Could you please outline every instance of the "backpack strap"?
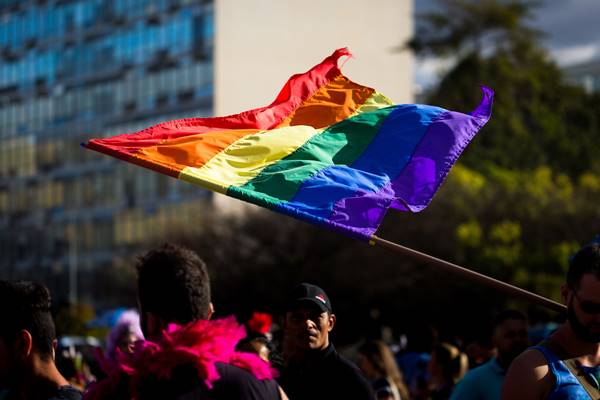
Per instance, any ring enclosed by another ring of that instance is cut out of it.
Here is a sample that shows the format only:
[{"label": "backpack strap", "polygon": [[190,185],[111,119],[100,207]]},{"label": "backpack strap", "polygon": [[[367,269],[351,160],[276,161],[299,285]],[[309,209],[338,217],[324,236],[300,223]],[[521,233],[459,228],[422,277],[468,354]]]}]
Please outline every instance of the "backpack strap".
[{"label": "backpack strap", "polygon": [[570,358],[562,346],[554,341],[548,339],[539,344],[547,348],[559,357],[564,363],[570,372],[577,380],[590,397],[590,398],[595,400],[600,399],[600,390],[591,384],[581,369],[579,368],[577,360],[574,358]]},{"label": "backpack strap", "polygon": [[575,359],[569,359],[567,360],[563,360],[565,364],[569,370],[575,377],[579,382],[584,389],[590,396],[593,399],[600,399],[600,390],[591,384],[588,380],[586,376],[580,368],[579,368]]}]

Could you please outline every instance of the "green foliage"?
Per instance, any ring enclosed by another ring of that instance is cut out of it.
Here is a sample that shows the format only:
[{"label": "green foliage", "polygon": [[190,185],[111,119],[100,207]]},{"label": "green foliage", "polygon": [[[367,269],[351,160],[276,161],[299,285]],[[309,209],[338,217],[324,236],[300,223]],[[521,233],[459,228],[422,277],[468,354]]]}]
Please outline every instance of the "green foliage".
[{"label": "green foliage", "polygon": [[598,172],[598,156],[600,149],[600,98],[595,95],[587,95],[582,89],[569,86],[562,82],[560,71],[542,55],[523,54],[523,58],[511,59],[505,54],[499,53],[489,58],[485,58],[472,54],[461,60],[441,82],[436,91],[426,101],[452,109],[468,111],[477,103],[479,95],[476,91],[477,84],[483,83],[493,88],[496,92],[492,118],[465,153],[462,160],[469,167],[486,173],[488,165],[497,165],[513,169],[532,169],[544,164],[556,171],[561,171],[573,177],[589,170]]},{"label": "green foliage", "polygon": [[597,156],[600,152],[600,96],[587,94],[580,88],[571,86],[565,82],[560,71],[537,41],[538,36],[526,24],[526,20],[531,14],[532,3],[522,1],[476,0],[450,0],[441,2],[445,7],[445,11],[424,16],[424,29],[408,44],[420,54],[446,55],[451,54],[456,58],[456,64],[442,79],[438,86],[429,95],[426,102],[457,110],[468,111],[474,108],[480,96],[476,87],[483,83],[496,91],[492,118],[464,155],[461,161],[475,170],[487,172],[486,168],[491,164],[511,169],[530,169],[544,165],[573,177],[588,171],[599,172],[600,163]]},{"label": "green foliage", "polygon": [[458,243],[465,247],[476,247],[480,246],[482,238],[482,232],[481,227],[477,221],[473,220],[458,225],[456,231],[456,235]]},{"label": "green foliage", "polygon": [[499,167],[494,167],[483,187],[478,187],[479,206],[470,208],[460,208],[466,197],[470,201],[472,190],[464,176],[469,175],[468,168],[459,165],[455,172],[451,173],[445,188],[440,193],[431,208],[441,207],[449,214],[458,209],[463,210],[464,214],[456,216],[456,238],[457,254],[471,254],[463,257],[465,263],[482,266],[488,272],[514,281],[548,295],[558,295],[548,282],[561,282],[566,272],[568,256],[595,234],[600,224],[600,209],[595,205],[600,195],[600,177],[587,173],[576,179],[571,179],[567,175],[553,172],[547,167],[541,166],[533,170],[510,171]]},{"label": "green foliage", "polygon": [[447,184],[438,197],[446,196],[440,206],[454,211],[456,248],[451,255],[472,265],[480,265],[482,271],[558,298],[558,289],[566,271],[568,255],[594,235],[600,225],[600,214],[596,205],[600,190],[600,95],[587,93],[566,83],[560,70],[539,43],[540,34],[527,25],[537,3],[520,0],[444,0],[439,2],[443,10],[422,16],[417,36],[407,44],[420,55],[441,57],[452,56],[456,63],[428,95],[426,102],[457,110],[469,111],[478,102],[480,94],[476,86],[483,83],[496,91],[492,117],[461,157],[462,166],[456,166]]},{"label": "green foliage", "polygon": [[408,44],[411,48],[419,53],[431,53],[437,55],[461,55],[467,52],[479,52],[483,49],[492,46],[499,49],[510,48],[521,42],[527,42],[533,38],[539,38],[541,33],[524,22],[532,16],[531,7],[537,3],[517,0],[508,1],[486,0],[438,0],[444,12],[434,12],[421,15],[418,22],[417,34]]},{"label": "green foliage", "polygon": [[94,318],[95,314],[92,306],[85,303],[79,303],[74,305],[65,305],[58,311],[55,317],[55,322],[58,336],[67,335],[74,335],[85,336],[93,333],[87,328],[85,324]]}]

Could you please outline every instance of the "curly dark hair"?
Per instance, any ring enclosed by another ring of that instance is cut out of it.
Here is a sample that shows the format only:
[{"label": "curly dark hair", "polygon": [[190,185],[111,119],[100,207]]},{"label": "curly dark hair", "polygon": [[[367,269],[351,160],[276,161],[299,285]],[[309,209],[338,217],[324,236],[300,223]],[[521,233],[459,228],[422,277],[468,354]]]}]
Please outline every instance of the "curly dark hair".
[{"label": "curly dark hair", "polygon": [[600,279],[600,244],[591,244],[583,247],[570,259],[568,272],[567,273],[567,284],[573,289],[578,289],[582,276],[587,273],[593,274],[596,278]]},{"label": "curly dark hair", "polygon": [[53,352],[53,343],[56,338],[55,325],[51,313],[51,298],[49,290],[43,285],[35,282],[27,281],[12,281],[0,280],[0,317],[2,321],[0,325],[0,335],[5,342],[9,343],[13,341],[21,330],[26,330],[31,334],[34,349],[44,361],[51,359]]},{"label": "curly dark hair", "polygon": [[186,324],[195,320],[208,318],[211,298],[209,277],[206,265],[202,259],[192,250],[173,244],[168,243],[158,248],[151,250],[139,258],[137,265],[138,279],[138,295],[142,312],[150,312],[167,321],[182,324]]}]

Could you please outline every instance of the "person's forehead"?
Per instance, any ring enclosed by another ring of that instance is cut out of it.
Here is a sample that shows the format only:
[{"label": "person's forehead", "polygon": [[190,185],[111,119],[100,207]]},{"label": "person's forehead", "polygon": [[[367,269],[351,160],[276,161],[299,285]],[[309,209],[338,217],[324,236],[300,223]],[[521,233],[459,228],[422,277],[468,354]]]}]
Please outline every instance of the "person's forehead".
[{"label": "person's forehead", "polygon": [[582,276],[579,286],[578,295],[586,300],[595,302],[600,303],[600,279],[593,274],[587,273]]},{"label": "person's forehead", "polygon": [[302,302],[295,305],[288,310],[288,313],[299,313],[320,314],[324,313],[320,307],[313,303],[309,302]]}]

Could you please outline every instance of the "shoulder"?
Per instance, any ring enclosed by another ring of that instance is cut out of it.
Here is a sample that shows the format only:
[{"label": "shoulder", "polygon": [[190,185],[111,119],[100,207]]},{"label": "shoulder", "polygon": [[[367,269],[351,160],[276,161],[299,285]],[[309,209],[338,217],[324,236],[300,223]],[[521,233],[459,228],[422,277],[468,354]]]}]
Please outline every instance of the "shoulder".
[{"label": "shoulder", "polygon": [[352,389],[357,396],[361,391],[368,394],[372,394],[371,386],[358,367],[352,362],[336,352],[329,357],[327,368],[330,372],[330,377],[334,377],[341,382],[341,385]]},{"label": "shoulder", "polygon": [[507,373],[505,382],[503,388],[503,399],[540,399],[545,398],[552,388],[554,379],[549,370],[548,363],[543,353],[539,349],[532,348],[527,350],[516,358],[512,363]]},{"label": "shoulder", "polygon": [[517,357],[513,362],[512,362],[507,374],[523,373],[541,378],[547,375],[549,370],[547,360],[543,353],[538,349],[534,348],[530,348]]},{"label": "shoulder", "polygon": [[276,381],[272,379],[258,379],[250,372],[242,368],[224,363],[217,363],[216,365],[220,378],[215,384],[215,390],[224,390],[236,398],[249,399],[279,399],[279,387]]},{"label": "shoulder", "polygon": [[491,360],[489,362],[470,370],[458,383],[452,392],[451,399],[472,399],[485,397],[489,390],[501,390],[503,376],[496,377],[492,370]]},{"label": "shoulder", "polygon": [[359,368],[352,362],[343,356],[336,352],[330,355],[327,359],[326,363],[328,364],[328,367],[332,367],[336,369],[339,373],[351,375],[358,375],[364,378]]},{"label": "shoulder", "polygon": [[83,395],[81,391],[72,386],[64,386],[57,389],[56,393],[51,397],[47,400],[78,400],[82,399]]},{"label": "shoulder", "polygon": [[475,385],[484,380],[487,376],[489,372],[489,367],[486,363],[473,369],[467,372],[463,378],[459,382],[458,386]]},{"label": "shoulder", "polygon": [[253,381],[258,379],[248,371],[244,369],[227,363],[217,362],[215,365],[220,376],[220,380],[223,381],[223,380],[235,382],[248,382]]}]

